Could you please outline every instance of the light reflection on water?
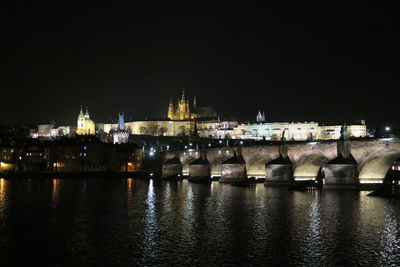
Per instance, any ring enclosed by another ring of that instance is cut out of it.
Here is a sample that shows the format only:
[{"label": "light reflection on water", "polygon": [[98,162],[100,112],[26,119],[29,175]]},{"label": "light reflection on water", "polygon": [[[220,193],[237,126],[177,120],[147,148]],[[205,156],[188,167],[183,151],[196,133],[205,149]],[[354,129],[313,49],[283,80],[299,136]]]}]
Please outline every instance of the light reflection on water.
[{"label": "light reflection on water", "polygon": [[222,265],[306,265],[310,266],[331,265],[363,265],[398,266],[400,259],[400,201],[367,197],[365,192],[339,191],[292,192],[282,188],[268,188],[261,184],[250,188],[235,187],[214,182],[210,185],[188,183],[187,179],[180,182],[145,181],[132,179],[110,180],[103,179],[77,180],[62,179],[48,180],[0,180],[0,266],[13,265],[28,265],[33,261],[38,265],[48,264],[61,266],[82,265],[109,265],[113,266],[140,265]]},{"label": "light reflection on water", "polygon": [[393,206],[385,206],[385,216],[384,223],[382,226],[380,243],[381,247],[379,264],[382,266],[400,266],[400,233],[399,229],[400,225],[398,217],[399,213],[399,209],[395,210]]},{"label": "light reflection on water", "polygon": [[147,255],[150,259],[154,259],[156,256],[158,251],[157,250],[156,234],[157,230],[157,217],[155,209],[155,196],[154,189],[153,180],[150,180],[147,192],[145,213],[144,226],[144,235],[143,246],[145,251],[145,255]]}]

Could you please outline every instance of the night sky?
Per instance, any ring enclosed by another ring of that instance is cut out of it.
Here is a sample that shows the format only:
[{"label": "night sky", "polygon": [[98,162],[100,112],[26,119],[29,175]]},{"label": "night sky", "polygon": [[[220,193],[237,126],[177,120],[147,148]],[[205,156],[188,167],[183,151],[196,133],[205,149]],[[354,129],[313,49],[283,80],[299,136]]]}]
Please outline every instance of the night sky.
[{"label": "night sky", "polygon": [[96,3],[89,4],[82,1],[54,1],[50,3],[14,1],[18,3],[1,8],[2,25],[1,44],[1,91],[0,122],[35,123],[55,120],[62,124],[75,124],[80,105],[88,106],[92,119],[101,122],[112,116],[116,119],[118,111],[124,111],[128,118],[138,119],[165,116],[170,97],[177,98],[184,87],[191,100],[195,94],[199,105],[213,106],[220,114],[235,117],[240,120],[253,120],[259,109],[265,111],[267,121],[302,121],[335,122],[365,119],[370,126],[385,123],[400,124],[399,97],[394,95],[399,88],[399,47],[396,9],[390,6],[340,5],[309,6],[285,4],[281,6],[218,6],[214,4],[175,8],[157,5],[145,6],[132,1],[120,5],[110,0],[108,5]]}]

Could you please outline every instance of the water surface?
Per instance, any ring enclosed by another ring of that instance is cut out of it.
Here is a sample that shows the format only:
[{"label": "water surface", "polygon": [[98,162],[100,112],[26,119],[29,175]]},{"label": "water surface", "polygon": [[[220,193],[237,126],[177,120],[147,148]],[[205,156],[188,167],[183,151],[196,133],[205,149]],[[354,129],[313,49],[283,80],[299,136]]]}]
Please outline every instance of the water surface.
[{"label": "water surface", "polygon": [[192,184],[185,180],[181,182],[163,182],[128,179],[114,180],[99,179],[77,180],[70,179],[10,180],[0,179],[0,265],[28,266],[49,264],[55,266],[82,266],[95,265],[99,266],[176,265],[287,265],[329,266],[338,265],[363,265],[400,266],[400,201],[368,197],[365,192],[341,191],[309,192],[291,192],[281,188],[270,188],[260,184],[253,188],[242,188],[214,182],[210,185]]}]

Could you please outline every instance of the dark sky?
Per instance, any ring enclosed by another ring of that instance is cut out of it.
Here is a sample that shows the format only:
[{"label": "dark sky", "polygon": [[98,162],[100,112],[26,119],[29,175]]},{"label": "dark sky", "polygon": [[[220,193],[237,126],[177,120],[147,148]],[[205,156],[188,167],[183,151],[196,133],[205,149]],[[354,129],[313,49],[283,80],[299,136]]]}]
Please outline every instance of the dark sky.
[{"label": "dark sky", "polygon": [[399,88],[399,31],[394,7],[356,5],[293,6],[286,2],[281,6],[229,6],[204,5],[176,8],[159,6],[154,2],[152,6],[139,5],[137,0],[119,4],[114,1],[105,4],[70,1],[55,1],[48,3],[15,1],[16,4],[2,8],[1,61],[1,91],[0,122],[41,122],[55,120],[61,123],[75,123],[80,105],[88,106],[93,119],[99,123],[123,110],[129,117],[137,118],[165,115],[170,95],[176,98],[184,87],[189,96],[197,95],[198,105],[211,105],[221,114],[235,116],[241,120],[254,119],[258,109],[264,110],[268,121],[350,121],[365,118],[370,125],[385,123],[400,124],[399,107],[400,96],[395,95]]}]

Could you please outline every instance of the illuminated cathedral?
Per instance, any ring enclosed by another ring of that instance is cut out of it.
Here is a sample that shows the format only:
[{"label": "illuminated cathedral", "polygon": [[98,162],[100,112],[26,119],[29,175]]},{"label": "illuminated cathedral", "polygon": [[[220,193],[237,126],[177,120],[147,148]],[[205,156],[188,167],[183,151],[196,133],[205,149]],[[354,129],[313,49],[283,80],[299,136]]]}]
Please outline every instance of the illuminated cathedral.
[{"label": "illuminated cathedral", "polygon": [[189,101],[185,97],[185,92],[183,88],[181,100],[180,98],[176,106],[172,103],[172,98],[170,101],[168,108],[167,117],[171,120],[188,120],[200,118],[213,118],[217,117],[215,110],[211,107],[197,107],[197,102],[195,96],[191,107]]},{"label": "illuminated cathedral", "polygon": [[77,128],[76,133],[79,135],[94,135],[95,133],[95,125],[94,121],[90,119],[90,114],[89,116],[88,108],[86,108],[86,112],[84,114],[83,112],[82,105],[78,117],[77,124]]}]

